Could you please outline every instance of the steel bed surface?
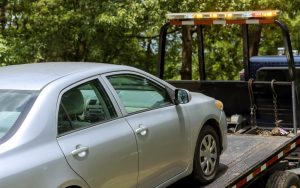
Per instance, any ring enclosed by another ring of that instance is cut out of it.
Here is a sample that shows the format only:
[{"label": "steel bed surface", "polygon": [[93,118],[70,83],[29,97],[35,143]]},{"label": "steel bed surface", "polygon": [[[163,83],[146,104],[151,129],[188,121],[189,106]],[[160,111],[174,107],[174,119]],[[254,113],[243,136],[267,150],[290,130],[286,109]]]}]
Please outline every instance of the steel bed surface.
[{"label": "steel bed surface", "polygon": [[[207,187],[205,188],[226,187],[234,179],[239,176],[241,176],[245,173],[250,169],[255,166],[261,161],[265,159],[272,153],[278,150],[279,147],[284,145],[288,141],[292,138],[280,136],[264,136],[242,135],[232,135],[228,134],[228,147],[226,151],[221,155],[220,160],[219,168],[215,180],[210,184],[203,187]],[[168,187],[169,188],[185,187],[188,188],[200,188],[201,186],[191,183],[191,178],[187,177]]]}]

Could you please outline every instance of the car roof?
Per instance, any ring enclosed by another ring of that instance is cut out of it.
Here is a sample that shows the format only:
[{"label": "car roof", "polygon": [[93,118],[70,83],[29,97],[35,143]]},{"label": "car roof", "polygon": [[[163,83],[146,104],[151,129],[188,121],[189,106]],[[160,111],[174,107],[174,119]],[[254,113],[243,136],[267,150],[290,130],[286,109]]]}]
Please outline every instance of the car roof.
[{"label": "car roof", "polygon": [[[74,62],[50,62],[48,63],[38,63],[8,66],[0,67],[0,89],[26,90],[41,90],[48,84],[53,81],[66,76],[72,74],[84,71],[87,71],[91,69],[98,69],[100,70],[104,68],[107,72],[108,68],[112,70],[117,67],[121,66],[117,65],[98,63]],[[101,73],[101,71],[98,72]]]},{"label": "car roof", "polygon": [[[266,63],[264,62],[271,63],[276,63],[278,62],[283,63],[287,63],[287,58],[284,54],[283,56],[255,56],[250,58],[250,63]],[[300,62],[300,56],[294,56],[294,62]]]}]

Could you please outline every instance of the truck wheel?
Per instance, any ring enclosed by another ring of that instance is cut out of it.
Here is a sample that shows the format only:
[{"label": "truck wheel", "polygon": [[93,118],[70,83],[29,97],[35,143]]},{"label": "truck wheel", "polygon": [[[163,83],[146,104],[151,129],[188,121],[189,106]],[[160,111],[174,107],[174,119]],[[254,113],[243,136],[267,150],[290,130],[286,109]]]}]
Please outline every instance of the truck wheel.
[{"label": "truck wheel", "polygon": [[216,132],[212,126],[208,125],[204,125],[201,131],[200,132],[197,142],[195,150],[193,166],[193,176],[196,181],[202,184],[207,184],[213,181],[217,171],[219,163],[220,151],[219,139]]},{"label": "truck wheel", "polygon": [[267,182],[266,188],[300,188],[300,181],[298,177],[295,173],[284,171],[276,171],[272,173]]}]

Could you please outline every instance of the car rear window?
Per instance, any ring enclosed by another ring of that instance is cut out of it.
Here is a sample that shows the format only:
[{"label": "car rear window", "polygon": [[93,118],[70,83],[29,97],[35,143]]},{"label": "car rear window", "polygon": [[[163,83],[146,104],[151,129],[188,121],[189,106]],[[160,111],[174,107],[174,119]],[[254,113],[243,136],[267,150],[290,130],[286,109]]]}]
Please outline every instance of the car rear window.
[{"label": "car rear window", "polygon": [[4,90],[0,90],[0,144],[8,140],[18,129],[27,115],[33,104],[37,96],[38,92],[34,91],[18,91]]}]

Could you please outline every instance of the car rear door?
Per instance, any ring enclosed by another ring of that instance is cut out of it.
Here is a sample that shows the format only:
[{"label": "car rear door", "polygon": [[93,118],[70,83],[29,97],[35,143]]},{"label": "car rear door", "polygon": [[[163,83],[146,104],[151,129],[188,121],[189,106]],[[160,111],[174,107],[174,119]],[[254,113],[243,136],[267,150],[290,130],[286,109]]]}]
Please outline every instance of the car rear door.
[{"label": "car rear door", "polygon": [[117,73],[103,75],[103,77],[111,89],[120,105],[123,109],[123,113],[127,114],[126,118],[129,123],[135,132],[138,144],[139,158],[139,168],[138,187],[155,187],[173,177],[186,170],[190,159],[190,128],[188,116],[183,105],[174,105],[171,100],[165,87],[151,79],[143,75],[130,72],[121,72]]},{"label": "car rear door", "polygon": [[84,179],[88,183],[91,188],[113,188],[136,187],[137,183],[138,169],[138,157],[136,140],[132,129],[129,125],[125,118],[123,118],[117,105],[106,85],[100,82],[101,77],[94,77],[87,80],[76,83],[62,91],[59,97],[59,102],[57,106],[58,114],[57,120],[58,132],[57,141],[63,152],[67,161],[72,169]]}]

